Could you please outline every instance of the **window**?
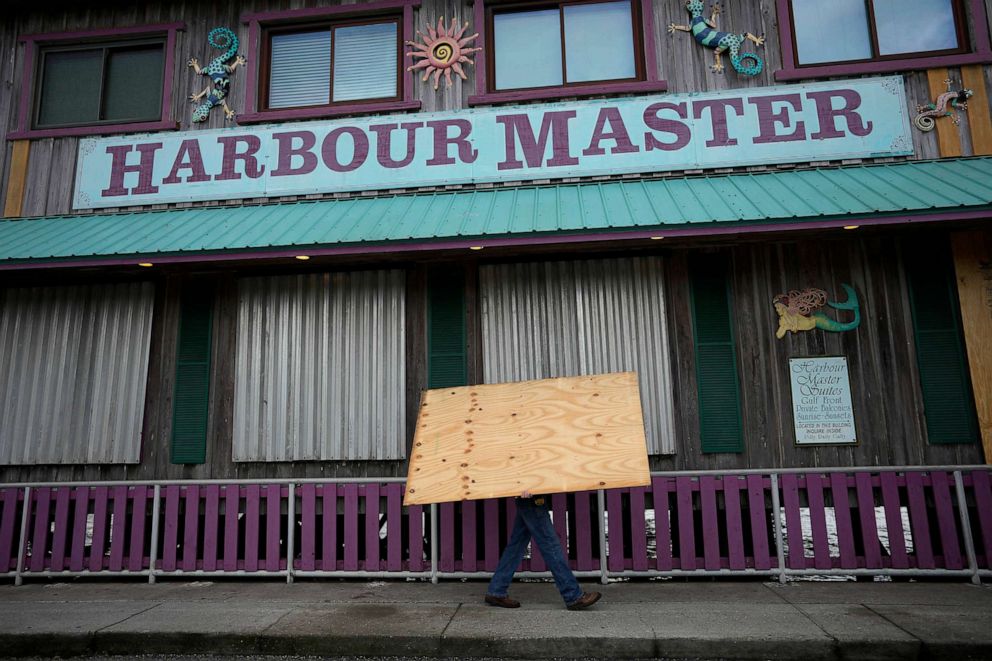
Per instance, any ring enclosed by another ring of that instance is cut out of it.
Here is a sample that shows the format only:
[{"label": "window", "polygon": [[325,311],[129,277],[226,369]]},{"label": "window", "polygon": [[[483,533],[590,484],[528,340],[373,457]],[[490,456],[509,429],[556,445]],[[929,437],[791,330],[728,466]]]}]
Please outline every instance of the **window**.
[{"label": "window", "polygon": [[673,354],[667,338],[664,263],[661,257],[633,257],[629,258],[552,261],[484,265],[479,268],[479,299],[481,303],[481,339],[483,383],[495,383],[629,371],[638,373],[648,454],[675,454],[674,403],[670,361]]},{"label": "window", "polygon": [[643,93],[664,91],[668,86],[659,76],[655,46],[654,14],[651,0],[576,0],[566,1],[477,0],[474,4],[475,23],[479,26],[482,61],[476,69],[476,94],[467,99],[470,105],[591,95]]},{"label": "window", "polygon": [[497,91],[581,84],[606,81],[639,80],[643,78],[640,48],[635,22],[636,12],[630,0],[610,2],[586,2],[538,8],[502,8],[490,10],[489,26],[492,34],[493,56],[488,60],[493,69],[493,90]]},{"label": "window", "polygon": [[403,43],[415,39],[414,9],[420,5],[420,0],[378,0],[373,3],[342,4],[301,9],[264,11],[242,15],[242,21],[249,25],[245,106],[237,121],[242,124],[346,115],[418,110],[422,104],[414,98],[414,74],[406,70]]},{"label": "window", "polygon": [[[841,0],[825,3],[818,0],[792,0],[792,7],[798,65],[877,59],[919,53],[944,53],[959,52],[963,40],[959,37],[960,21],[955,0]],[[822,38],[824,33],[832,35],[829,39]]]},{"label": "window", "polygon": [[[981,0],[831,0],[779,0],[779,19],[783,53],[783,69],[775,74],[777,79],[785,80],[822,75],[874,73],[980,63],[991,59],[985,9]],[[969,13],[972,25],[984,26],[974,34],[974,43],[970,40],[967,28]]]},{"label": "window", "polygon": [[6,137],[16,139],[71,135],[97,135],[103,133],[123,133],[176,128],[176,121],[170,121],[176,33],[185,26],[181,23],[82,32],[27,35],[19,39],[25,43],[23,73],[23,80],[31,82],[24,87],[20,101],[18,127]]},{"label": "window", "polygon": [[112,464],[139,463],[141,456],[141,441],[156,287],[148,282],[121,282],[110,284],[16,287],[0,290],[0,432],[0,465],[65,464]]},{"label": "window", "polygon": [[235,462],[324,461],[329,460],[398,460],[406,457],[406,407],[405,274],[401,269],[247,277],[238,280],[238,318],[234,359],[233,446],[232,457]]},{"label": "window", "polygon": [[324,106],[338,103],[399,98],[400,85],[400,31],[398,17],[368,22],[343,22],[317,26],[309,25],[305,28],[271,30],[267,34],[264,62],[268,65],[267,78],[263,87],[263,109],[279,109]]},{"label": "window", "polygon": [[165,55],[163,39],[148,41],[116,43],[84,47],[63,47],[43,48],[40,53],[39,77],[35,86],[38,91],[34,128],[44,128],[127,122],[152,121],[160,118]]}]

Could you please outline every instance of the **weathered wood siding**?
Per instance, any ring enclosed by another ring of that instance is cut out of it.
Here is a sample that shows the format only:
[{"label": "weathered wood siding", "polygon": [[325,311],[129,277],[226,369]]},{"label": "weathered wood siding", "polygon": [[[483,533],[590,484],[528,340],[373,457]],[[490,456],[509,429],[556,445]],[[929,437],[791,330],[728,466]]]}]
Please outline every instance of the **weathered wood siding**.
[{"label": "weathered wood siding", "polygon": [[[242,13],[262,10],[302,8],[336,3],[299,0],[199,3],[165,1],[128,4],[109,0],[60,7],[58,11],[33,11],[24,7],[7,7],[0,21],[0,59],[4,86],[0,90],[0,128],[5,134],[16,126],[20,91],[26,84],[21,79],[25,46],[17,41],[19,35],[39,33],[135,26],[181,20],[187,24],[177,39],[172,116],[183,130],[221,128],[225,124],[222,112],[213,112],[207,122],[192,127],[189,95],[203,88],[203,78],[195,75],[185,62],[192,55],[203,61],[215,54],[206,41],[207,32],[215,26],[232,26],[242,40],[241,50],[250,58],[256,55],[247,52],[247,26],[239,21]],[[687,23],[682,0],[654,0],[655,45],[661,77],[667,80],[669,92],[680,93],[775,85],[774,72],[782,67],[775,0],[732,0],[724,3],[725,13],[718,19],[720,28],[766,35],[765,47],[756,50],[765,61],[764,71],[756,77],[743,77],[729,70],[721,75],[709,71],[713,52],[697,45],[687,33],[668,34],[666,27],[670,22]],[[22,215],[31,216],[70,213],[78,138],[45,138],[33,140]],[[449,111],[468,107],[467,98],[476,92],[474,67],[467,67],[469,80],[435,90],[426,83],[415,82],[414,96],[422,102],[422,112]],[[468,1],[426,0],[415,14],[416,28],[436,23],[439,16],[473,22],[472,6]],[[904,73],[909,113],[931,98],[926,70]],[[938,158],[937,132],[924,133],[914,130],[915,159]],[[232,77],[231,108],[244,109],[247,69],[241,69]],[[12,145],[6,139],[0,150],[0,176],[4,182],[0,205],[4,203]],[[974,154],[969,131],[968,113],[963,113],[959,131],[964,156]],[[957,84],[961,82],[961,69],[948,69],[948,75]],[[992,82],[989,66],[984,68],[987,90]],[[989,26],[968,26],[972,32]],[[483,27],[471,24],[473,32]]]},{"label": "weathered wood siding", "polygon": [[[902,238],[888,230],[862,238],[856,236],[714,245],[706,248],[669,247],[642,253],[663,255],[675,433],[675,455],[650,457],[653,469],[715,469],[814,466],[982,463],[982,444],[938,445],[927,444],[907,287],[902,265]],[[171,277],[158,281],[140,464],[135,466],[0,467],[0,482],[23,480],[392,476],[406,474],[406,462],[232,462],[237,296],[236,273],[212,275],[216,289],[206,464],[185,467],[169,463],[179,304],[180,277]],[[702,454],[700,446],[687,264],[697,250],[719,250],[731,263],[733,310],[742,401],[745,447],[744,453]],[[839,447],[797,447],[794,443],[788,358],[809,355],[847,355],[859,445]],[[842,281],[856,287],[863,312],[861,326],[853,332],[834,333],[817,330],[775,339],[778,318],[771,304],[774,295],[791,289],[814,286],[826,289],[831,297],[839,295]],[[426,387],[426,294],[422,265],[407,265],[407,307],[406,444],[411,443],[421,391]],[[476,278],[479,262],[464,263],[468,277],[469,381],[482,382],[482,353]],[[947,241],[944,233],[931,234],[933,242]]]},{"label": "weathered wood siding", "polygon": [[[718,248],[732,264],[732,308],[735,327],[745,445],[743,454],[702,454],[700,447],[690,307],[685,280],[689,251],[679,251],[668,262],[668,308],[670,344],[675,363],[676,434],[681,444],[673,460],[654,458],[657,467],[684,469],[714,469],[775,466],[897,465],[983,463],[981,444],[941,445],[926,444],[922,401],[915,356],[913,330],[907,287],[902,265],[902,239],[891,233],[859,239],[828,238],[790,242],[749,243]],[[795,446],[788,358],[814,355],[845,355],[848,359],[858,446]],[[863,321],[857,330],[839,333],[816,330],[775,339],[778,319],[771,302],[776,294],[812,286],[825,289],[830,297],[843,296],[840,284],[845,282],[857,289]],[[934,242],[946,241],[946,234],[934,234]]]}]

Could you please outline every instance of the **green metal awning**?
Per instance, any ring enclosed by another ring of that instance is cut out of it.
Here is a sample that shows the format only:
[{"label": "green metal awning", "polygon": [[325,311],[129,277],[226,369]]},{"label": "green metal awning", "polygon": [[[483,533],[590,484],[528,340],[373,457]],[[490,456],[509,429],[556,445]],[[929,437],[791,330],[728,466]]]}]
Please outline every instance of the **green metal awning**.
[{"label": "green metal awning", "polygon": [[0,221],[0,268],[36,265],[41,261],[101,263],[170,256],[188,259],[209,255],[272,256],[274,251],[329,251],[347,248],[352,252],[450,247],[499,241],[551,243],[565,239],[627,237],[663,232],[676,235],[757,231],[768,228],[834,226],[849,221],[903,222],[992,216],[992,157],[762,172],[445,191],[229,207],[206,207],[8,220]]}]

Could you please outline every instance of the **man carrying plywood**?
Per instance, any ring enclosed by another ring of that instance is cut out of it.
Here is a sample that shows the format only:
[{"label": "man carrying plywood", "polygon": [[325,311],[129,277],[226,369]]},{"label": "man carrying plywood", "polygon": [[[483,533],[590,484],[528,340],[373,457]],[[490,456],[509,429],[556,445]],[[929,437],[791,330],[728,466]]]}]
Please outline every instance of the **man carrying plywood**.
[{"label": "man carrying plywood", "polygon": [[531,539],[537,544],[569,609],[584,609],[599,600],[599,593],[583,593],[569,567],[550,520],[545,494],[648,485],[649,473],[637,375],[629,372],[513,383],[472,386],[427,391],[421,404],[404,501],[407,505],[517,496],[515,524],[487,593],[486,603],[503,607],[518,607],[520,603],[507,597],[507,589]]}]

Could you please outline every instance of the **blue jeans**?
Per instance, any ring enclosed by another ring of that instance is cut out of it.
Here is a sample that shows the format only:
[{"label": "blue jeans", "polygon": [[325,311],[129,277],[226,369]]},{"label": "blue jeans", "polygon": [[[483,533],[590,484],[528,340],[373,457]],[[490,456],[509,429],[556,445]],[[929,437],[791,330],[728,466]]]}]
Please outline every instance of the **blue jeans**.
[{"label": "blue jeans", "polygon": [[[487,594],[498,597],[506,597],[515,571],[522,561],[528,542],[533,539],[554,579],[557,587],[566,605],[572,604],[582,596],[583,592],[569,566],[551,522],[548,505],[539,505],[529,498],[516,498],[516,514],[513,529],[487,590]],[[550,502],[550,496],[545,496],[545,503]]]}]

